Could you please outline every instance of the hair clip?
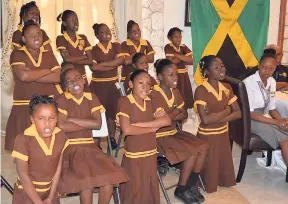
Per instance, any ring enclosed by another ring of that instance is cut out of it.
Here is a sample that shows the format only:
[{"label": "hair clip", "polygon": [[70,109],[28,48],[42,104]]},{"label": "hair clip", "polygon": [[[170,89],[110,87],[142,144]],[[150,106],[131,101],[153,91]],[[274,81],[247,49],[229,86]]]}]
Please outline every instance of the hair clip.
[{"label": "hair clip", "polygon": [[62,21],[62,17],[64,12],[62,12],[60,17],[60,21]]}]

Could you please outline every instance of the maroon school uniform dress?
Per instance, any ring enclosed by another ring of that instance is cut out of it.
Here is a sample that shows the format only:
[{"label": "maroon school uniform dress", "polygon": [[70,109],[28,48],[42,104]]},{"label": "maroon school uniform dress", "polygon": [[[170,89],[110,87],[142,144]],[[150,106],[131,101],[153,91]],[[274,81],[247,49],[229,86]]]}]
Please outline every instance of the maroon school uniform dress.
[{"label": "maroon school uniform dress", "polygon": [[[23,46],[22,41],[22,33],[23,27],[22,25],[18,25],[18,29],[13,33],[12,40],[12,44],[11,46],[13,50],[15,49],[19,49]],[[51,44],[51,41],[44,30],[41,29],[43,41],[43,47],[47,50],[52,51],[52,48],[50,42]]]},{"label": "maroon school uniform dress", "polygon": [[52,96],[56,97],[59,93],[56,88],[54,84],[50,83],[42,83],[34,81],[32,82],[24,82],[19,79],[15,72],[13,68],[16,65],[23,64],[28,68],[32,70],[47,69],[55,70],[60,68],[60,67],[53,53],[53,52],[44,49],[44,47],[41,47],[39,57],[37,63],[33,58],[25,46],[21,47],[23,48],[13,50],[10,57],[10,64],[12,68],[15,84],[13,95],[13,104],[12,109],[9,116],[6,128],[5,146],[5,150],[12,151],[14,143],[15,137],[22,132],[31,125],[29,113],[29,104],[30,100],[34,94],[38,94]]},{"label": "maroon school uniform dress", "polygon": [[[197,136],[201,139],[208,143],[209,147],[208,153],[205,162],[204,166],[201,173],[206,187],[207,192],[210,193],[217,191],[217,186],[221,186],[228,187],[236,185],[235,180],[235,175],[234,171],[232,154],[230,144],[228,129],[228,123],[218,123],[206,125],[201,122],[198,128]],[[197,105],[202,105],[208,109],[210,113],[217,113],[223,111],[225,107],[233,103],[237,100],[237,96],[235,96],[231,87],[229,84],[219,82],[219,94],[206,80],[201,86],[197,87],[195,94],[195,102],[194,107],[197,112]]]},{"label": "maroon school uniform dress", "polygon": [[[69,140],[69,146],[64,153],[63,160],[62,172],[59,183],[59,192],[62,194],[76,193],[86,189],[92,189],[95,187],[99,187],[107,185],[117,185],[128,180],[126,173],[124,171],[116,162],[112,157],[106,155],[97,145],[94,141],[92,134],[92,130],[85,129],[79,131],[66,133]],[[77,99],[69,93],[65,93],[58,97],[57,101],[60,114],[63,114],[69,117],[92,119],[92,113],[96,111],[102,112],[106,110],[104,108],[99,102],[98,98],[93,94],[86,92],[85,91],[81,99]]]},{"label": "maroon school uniform dress", "polygon": [[[171,165],[176,164],[185,160],[192,156],[196,156],[200,152],[202,151],[201,147],[205,143],[190,133],[176,129],[176,121],[173,121],[171,126],[161,128],[156,132],[157,144],[157,150],[163,154],[168,160]],[[154,86],[154,88],[150,95],[152,101],[153,109],[158,110],[164,109],[167,114],[171,113],[175,108],[179,109],[184,106],[184,102],[178,89],[170,89],[173,96],[169,99],[162,89],[158,86]]]},{"label": "maroon school uniform dress", "polygon": [[[123,85],[127,95],[131,92],[131,90],[129,86],[130,77],[132,73],[130,73],[126,78]],[[151,85],[151,90],[153,90],[153,87],[158,84],[154,77],[153,78],[150,74],[149,77],[150,75]]]},{"label": "maroon school uniform dress", "polygon": [[[124,204],[160,204],[160,200],[159,187],[157,173],[157,145],[155,133],[147,133],[147,134],[127,136],[125,144],[125,152],[123,157],[121,166],[123,167],[129,176],[130,180],[126,183],[120,185],[120,190],[121,202]],[[119,116],[128,117],[131,123],[146,122],[154,120],[154,116],[151,101],[148,97],[145,99],[143,107],[137,103],[132,94],[127,95],[129,96],[121,97],[118,103],[118,112],[116,117],[119,121]]]},{"label": "maroon school uniform dress", "polygon": [[[179,64],[176,64],[178,72],[178,82],[177,87],[179,90],[184,100],[185,104],[185,108],[189,109],[193,108],[193,101],[194,103],[193,97],[193,93],[191,84],[188,73],[188,69],[187,69],[185,64],[182,60]],[[186,45],[182,44],[177,49],[172,43],[165,45],[164,49],[166,57],[168,56],[173,57],[175,53],[187,56],[192,56],[192,52]]]},{"label": "maroon school uniform dress", "polygon": [[[58,51],[63,50],[67,50],[71,56],[81,56],[85,55],[85,51],[92,50],[92,46],[90,44],[86,36],[85,35],[76,33],[76,41],[74,42],[70,37],[67,32],[63,32],[65,33],[62,35],[57,36],[56,41],[56,46]],[[84,91],[89,91],[89,85],[88,83],[84,65],[77,64],[75,63],[74,65],[77,70],[79,71],[82,76],[86,81],[85,87]]]},{"label": "maroon school uniform dress", "polygon": [[[121,47],[122,47],[122,51],[125,56],[131,56],[135,54],[136,53],[143,53],[146,55],[150,55],[155,54],[155,52],[149,41],[142,39],[140,39],[140,43],[139,43],[138,47],[129,39],[125,40],[127,41],[122,42]],[[128,75],[132,72],[133,72],[133,68],[132,64],[128,65],[123,65],[122,70],[122,81],[124,81]]]},{"label": "maroon school uniform dress", "polygon": [[[49,148],[44,141],[39,135],[34,124],[33,123],[30,127],[16,137],[14,148],[12,153],[12,157],[28,162],[28,174],[33,183],[36,191],[42,200],[45,200],[49,195],[52,183],[53,178],[56,172],[59,162],[60,157],[62,153],[69,144],[64,132],[60,129],[56,127],[52,134],[51,142]],[[16,182],[14,186],[13,199],[12,204],[33,204],[33,202],[26,193],[23,188],[19,175]],[[53,200],[52,199],[52,204],[61,204],[57,194]]]},{"label": "maroon school uniform dress", "polygon": [[[102,72],[104,71],[93,71],[92,78],[90,86],[90,90],[99,98],[101,104],[105,107],[108,118],[115,119],[116,114],[117,110],[117,102],[120,96],[119,90],[117,88],[115,84],[118,80],[118,67],[115,67],[115,69],[108,71]],[[105,50],[103,45],[99,42],[98,44],[93,47],[92,51],[93,63],[99,63],[112,60],[123,55],[121,52],[121,47],[119,43],[114,43],[110,42]]]}]

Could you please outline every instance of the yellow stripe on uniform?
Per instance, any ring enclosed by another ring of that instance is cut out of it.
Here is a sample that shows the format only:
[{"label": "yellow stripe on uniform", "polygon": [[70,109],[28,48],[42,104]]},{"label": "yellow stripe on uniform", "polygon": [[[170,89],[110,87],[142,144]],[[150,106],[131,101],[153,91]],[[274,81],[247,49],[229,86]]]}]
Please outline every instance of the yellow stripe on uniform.
[{"label": "yellow stripe on uniform", "polygon": [[66,47],[62,46],[60,46],[58,47],[57,48],[58,53],[60,50],[66,50]]},{"label": "yellow stripe on uniform", "polygon": [[83,138],[69,139],[69,145],[80,144],[87,144],[94,143],[94,141],[92,137],[90,138]]},{"label": "yellow stripe on uniform", "polygon": [[60,66],[58,65],[53,67],[52,66],[51,71],[57,70],[55,69],[60,69]]},{"label": "yellow stripe on uniform", "polygon": [[204,101],[200,100],[196,100],[194,103],[194,111],[197,112],[198,112],[197,105],[203,105],[204,107],[208,104]]},{"label": "yellow stripe on uniform", "polygon": [[155,53],[154,49],[153,51],[148,52],[146,55],[156,54]]},{"label": "yellow stripe on uniform", "polygon": [[156,138],[168,136],[174,135],[178,132],[177,131],[175,128],[174,130],[162,132],[156,133]]},{"label": "yellow stripe on uniform", "polygon": [[[32,181],[33,184],[38,185],[47,185],[52,184],[50,183],[54,180],[52,179],[51,181],[47,182],[42,182]],[[18,181],[20,181],[20,177],[19,176],[17,177]]]},{"label": "yellow stripe on uniform", "polygon": [[67,116],[68,114],[68,112],[67,111],[62,109],[58,107],[58,111],[63,114]]},{"label": "yellow stripe on uniform", "polygon": [[55,87],[60,95],[61,93],[62,95],[63,91],[60,85],[58,84],[56,84]]},{"label": "yellow stripe on uniform", "polygon": [[70,143],[68,139],[65,143],[61,153],[63,153],[67,147],[68,147]]},{"label": "yellow stripe on uniform", "polygon": [[113,81],[118,80],[118,76],[114,76],[116,77],[104,78],[94,78],[93,76],[91,80],[97,82],[102,82]]},{"label": "yellow stripe on uniform", "polygon": [[156,154],[157,153],[157,149],[152,149],[154,150],[150,150],[141,152],[129,152],[125,150],[125,153],[124,153],[127,158],[141,158],[151,156]]},{"label": "yellow stripe on uniform", "polygon": [[120,115],[125,117],[129,118],[131,117],[127,114],[122,112],[118,112],[116,115],[116,120],[119,121],[119,117]]},{"label": "yellow stripe on uniform", "polygon": [[18,152],[14,150],[11,155],[12,157],[20,159],[24,161],[28,161],[29,156],[28,158],[28,156]]},{"label": "yellow stripe on uniform", "polygon": [[49,39],[47,40],[44,42],[43,41],[43,46],[44,46],[51,43],[51,40]]},{"label": "yellow stripe on uniform", "polygon": [[166,54],[166,57],[174,57],[174,54]]},{"label": "yellow stripe on uniform", "polygon": [[11,66],[16,65],[25,65],[25,63],[23,62],[14,62],[10,64]]},{"label": "yellow stripe on uniform", "polygon": [[88,46],[90,47],[86,47],[84,50],[84,51],[91,50],[92,50],[92,46]]},{"label": "yellow stripe on uniform", "polygon": [[24,105],[29,105],[30,101],[31,100],[14,100],[13,103],[13,105],[17,106]]},{"label": "yellow stripe on uniform", "polygon": [[91,113],[95,112],[96,111],[100,110],[100,111],[102,114],[105,110],[104,106],[102,105],[95,107],[91,109]]},{"label": "yellow stripe on uniform", "polygon": [[[258,62],[253,52],[251,47],[244,34],[238,22],[238,19],[247,4],[248,0],[238,0],[233,3],[231,8],[226,1],[211,0],[221,20],[220,24],[218,25],[217,29],[208,43],[203,52],[201,57],[208,55],[216,55],[219,51],[227,35],[230,37],[236,49],[238,54],[246,67],[250,67],[257,66]],[[194,77],[195,81],[197,85],[201,85],[203,81],[201,74],[199,64],[197,66]]]},{"label": "yellow stripe on uniform", "polygon": [[234,97],[229,100],[228,105],[230,105],[234,103],[236,100],[237,102],[238,97],[235,95]]},{"label": "yellow stripe on uniform", "polygon": [[177,105],[177,109],[181,109],[184,105],[185,104],[184,101],[178,106]]},{"label": "yellow stripe on uniform", "polygon": [[[41,189],[39,188],[35,188],[36,192],[48,192],[46,191],[50,190],[51,186],[50,187]],[[17,182],[16,184],[19,189],[23,189],[23,186],[18,184]]]},{"label": "yellow stripe on uniform", "polygon": [[215,135],[224,133],[228,131],[228,126],[227,128],[221,131],[211,132],[207,132],[199,131],[197,132],[203,135]]},{"label": "yellow stripe on uniform", "polygon": [[177,70],[179,74],[187,73],[188,71],[188,69],[187,68],[181,69],[178,68]]},{"label": "yellow stripe on uniform", "polygon": [[218,128],[203,128],[199,127],[198,129],[200,130],[207,131],[217,131],[222,130],[228,127],[228,124],[227,124],[223,126]]}]

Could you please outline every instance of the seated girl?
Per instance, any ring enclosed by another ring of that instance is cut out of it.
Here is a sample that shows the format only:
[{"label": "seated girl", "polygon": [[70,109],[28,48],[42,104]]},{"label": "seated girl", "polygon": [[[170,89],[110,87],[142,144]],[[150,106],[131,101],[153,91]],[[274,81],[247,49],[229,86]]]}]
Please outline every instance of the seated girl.
[{"label": "seated girl", "polygon": [[114,161],[114,159],[104,154],[94,141],[92,135],[92,129],[100,129],[102,122],[101,113],[106,110],[99,102],[98,98],[93,94],[87,92],[83,92],[85,81],[79,71],[73,68],[64,71],[61,75],[61,81],[62,89],[66,91],[57,99],[59,114],[59,119],[58,126],[66,132],[70,145],[64,153],[63,158],[63,168],[59,184],[59,190],[61,194],[77,193],[80,192],[80,200],[82,204],[92,204],[93,200],[93,191],[94,187],[99,187],[99,199],[98,203],[103,204],[108,204],[112,194],[113,186],[128,180],[127,176],[120,166]]}]

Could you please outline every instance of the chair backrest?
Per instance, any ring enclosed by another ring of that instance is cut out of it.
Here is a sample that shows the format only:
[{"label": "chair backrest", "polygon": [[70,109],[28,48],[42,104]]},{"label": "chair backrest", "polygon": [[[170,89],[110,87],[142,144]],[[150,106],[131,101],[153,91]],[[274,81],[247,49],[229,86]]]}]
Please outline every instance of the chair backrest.
[{"label": "chair backrest", "polygon": [[229,84],[232,88],[234,93],[238,98],[238,102],[241,110],[242,116],[242,118],[231,122],[229,124],[229,134],[231,139],[239,145],[244,148],[248,148],[249,146],[250,141],[251,137],[250,132],[251,134],[251,125],[250,110],[248,97],[245,85],[243,82],[237,79],[228,76],[227,75],[223,81],[224,82]]},{"label": "chair backrest", "polygon": [[108,135],[108,130],[106,116],[105,111],[101,113],[102,123],[101,128],[98,130],[92,130],[92,133],[93,137],[107,137]]}]

